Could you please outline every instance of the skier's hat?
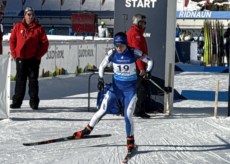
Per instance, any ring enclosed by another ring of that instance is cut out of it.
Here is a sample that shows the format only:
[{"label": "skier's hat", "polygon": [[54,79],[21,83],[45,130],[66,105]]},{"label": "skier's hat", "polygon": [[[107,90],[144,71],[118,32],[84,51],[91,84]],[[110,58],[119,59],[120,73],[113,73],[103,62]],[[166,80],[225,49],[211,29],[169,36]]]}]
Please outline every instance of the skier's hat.
[{"label": "skier's hat", "polygon": [[115,35],[114,39],[114,43],[115,45],[119,44],[123,44],[127,45],[127,35],[123,32],[119,32]]}]

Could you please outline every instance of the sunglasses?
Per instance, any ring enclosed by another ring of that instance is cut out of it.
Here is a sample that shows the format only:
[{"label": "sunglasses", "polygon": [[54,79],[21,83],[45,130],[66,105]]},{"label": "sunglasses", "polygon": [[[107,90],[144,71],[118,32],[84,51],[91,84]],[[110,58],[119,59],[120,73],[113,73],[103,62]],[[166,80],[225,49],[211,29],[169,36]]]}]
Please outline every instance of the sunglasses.
[{"label": "sunglasses", "polygon": [[4,13],[2,12],[0,12],[0,15],[4,15]]},{"label": "sunglasses", "polygon": [[26,14],[29,16],[34,16],[34,14]]},{"label": "sunglasses", "polygon": [[113,45],[117,48],[119,47],[122,48],[126,45],[123,44],[117,44]]}]

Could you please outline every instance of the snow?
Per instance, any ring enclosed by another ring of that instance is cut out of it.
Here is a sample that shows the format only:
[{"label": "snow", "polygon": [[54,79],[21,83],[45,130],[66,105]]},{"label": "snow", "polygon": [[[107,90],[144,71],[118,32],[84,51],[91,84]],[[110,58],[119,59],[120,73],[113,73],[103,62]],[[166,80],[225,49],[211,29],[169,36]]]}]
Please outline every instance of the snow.
[{"label": "snow", "polygon": [[[91,85],[91,108],[89,113],[87,110],[87,91],[88,74],[76,76],[70,75],[51,78],[39,79],[41,101],[39,110],[35,111],[29,107],[29,98],[27,92],[21,109],[12,109],[10,119],[0,121],[0,164],[18,163],[23,164],[49,164],[53,163],[58,164],[117,164],[122,162],[126,152],[126,142],[125,123],[123,117],[114,115],[106,115],[94,129],[91,134],[112,134],[112,137],[84,140],[63,142],[37,146],[32,146],[26,147],[21,144],[24,143],[69,136],[75,132],[82,129],[86,126],[96,110],[95,107],[97,91],[96,87],[97,81],[97,76],[92,76]],[[227,102],[218,102],[218,118],[213,118],[214,102],[206,101],[179,100],[174,102],[174,109],[169,117],[163,114],[152,114],[151,119],[144,119],[134,118],[135,128],[135,141],[138,146],[138,152],[134,155],[129,162],[131,164],[168,164],[179,163],[183,164],[202,163],[214,163],[223,164],[230,163],[230,146],[229,142],[230,134],[230,120],[227,116]],[[183,89],[186,85],[189,89],[210,90],[214,90],[216,80],[220,79],[220,89],[227,92],[229,74],[205,73],[181,73],[175,75],[174,85],[178,89]],[[111,75],[105,75],[106,83],[111,82]],[[15,82],[11,82],[11,95],[13,94]]]}]

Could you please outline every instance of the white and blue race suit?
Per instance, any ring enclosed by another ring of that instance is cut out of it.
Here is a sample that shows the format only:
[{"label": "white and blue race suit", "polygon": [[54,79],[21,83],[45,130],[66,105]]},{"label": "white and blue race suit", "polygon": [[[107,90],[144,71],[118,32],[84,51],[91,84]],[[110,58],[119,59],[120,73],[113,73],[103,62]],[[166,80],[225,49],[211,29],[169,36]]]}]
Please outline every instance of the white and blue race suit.
[{"label": "white and blue race suit", "polygon": [[[134,126],[132,116],[134,112],[137,99],[136,92],[136,81],[137,77],[136,72],[136,64],[134,58],[139,59],[144,62],[147,63],[147,67],[146,72],[150,72],[153,67],[153,62],[151,58],[144,54],[141,51],[131,47],[129,51],[128,47],[123,53],[119,53],[114,49],[110,50],[107,55],[102,62],[99,68],[99,77],[103,79],[104,68],[111,62],[113,62],[114,73],[112,86],[107,92],[102,102],[100,109],[95,113],[90,122],[88,126],[94,127],[100,120],[113,106],[121,97],[124,97],[124,106],[125,104],[124,112],[124,116],[126,124],[126,130],[127,136],[133,136],[134,132]],[[115,53],[114,55],[114,51],[116,51]]]}]

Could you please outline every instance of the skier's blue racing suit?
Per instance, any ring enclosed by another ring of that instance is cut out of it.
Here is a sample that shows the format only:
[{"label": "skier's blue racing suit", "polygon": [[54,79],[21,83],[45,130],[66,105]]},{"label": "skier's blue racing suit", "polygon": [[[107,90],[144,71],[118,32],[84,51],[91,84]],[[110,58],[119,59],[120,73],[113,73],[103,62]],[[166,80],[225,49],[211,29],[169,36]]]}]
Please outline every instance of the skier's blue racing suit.
[{"label": "skier's blue racing suit", "polygon": [[[137,99],[136,92],[136,81],[137,77],[136,72],[136,64],[133,58],[138,59],[148,64],[146,72],[150,72],[153,66],[153,62],[151,58],[144,54],[141,51],[131,47],[129,51],[128,47],[122,54],[113,49],[108,52],[108,56],[105,57],[101,64],[99,68],[99,78],[103,78],[104,68],[111,62],[113,62],[114,73],[112,86],[106,94],[102,102],[100,109],[95,113],[90,122],[88,126],[94,127],[106,113],[108,111],[112,108],[119,98],[124,97],[124,106],[125,104],[124,112],[124,116],[126,124],[126,130],[127,136],[133,136],[134,132],[134,126],[132,117],[134,112]],[[116,51],[114,57],[112,54]]]}]

